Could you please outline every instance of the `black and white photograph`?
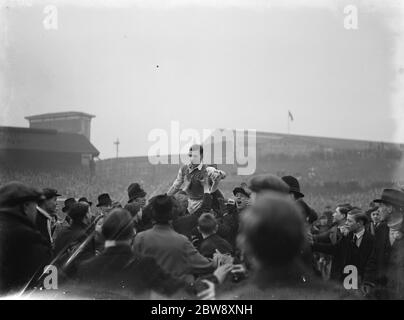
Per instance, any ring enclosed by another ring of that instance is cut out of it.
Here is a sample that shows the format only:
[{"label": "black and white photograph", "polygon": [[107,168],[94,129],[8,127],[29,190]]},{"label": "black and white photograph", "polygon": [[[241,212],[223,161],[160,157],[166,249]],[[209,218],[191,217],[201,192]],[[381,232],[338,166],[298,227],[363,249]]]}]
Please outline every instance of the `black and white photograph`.
[{"label": "black and white photograph", "polygon": [[404,1],[395,0],[0,0],[0,300],[142,300],[138,307],[153,318],[207,316],[255,316],[257,300],[404,300]]}]

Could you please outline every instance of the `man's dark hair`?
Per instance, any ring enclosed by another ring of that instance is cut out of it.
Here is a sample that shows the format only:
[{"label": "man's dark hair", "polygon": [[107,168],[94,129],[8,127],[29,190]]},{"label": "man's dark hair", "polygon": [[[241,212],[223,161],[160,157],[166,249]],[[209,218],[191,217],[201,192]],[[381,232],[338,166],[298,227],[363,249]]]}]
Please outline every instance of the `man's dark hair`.
[{"label": "man's dark hair", "polygon": [[88,212],[89,209],[89,205],[86,203],[80,202],[78,202],[73,204],[68,212],[68,216],[69,216],[73,223],[78,223],[82,222]]},{"label": "man's dark hair", "polygon": [[203,155],[203,146],[198,144],[195,144],[193,145],[189,148],[189,152],[195,151],[199,151],[202,159]]},{"label": "man's dark hair", "polygon": [[153,216],[154,221],[159,224],[166,224],[171,220],[172,220],[173,201],[171,197],[165,194],[163,195],[159,195],[154,198],[152,202]]},{"label": "man's dark hair", "polygon": [[264,267],[280,267],[285,266],[291,263],[299,256],[305,240],[304,222],[295,202],[276,194],[265,194],[261,197],[259,197],[252,207],[247,211],[242,220],[242,234],[245,238],[246,247]]},{"label": "man's dark hair", "polygon": [[352,216],[357,224],[360,221],[362,221],[363,225],[366,226],[368,224],[369,220],[368,216],[364,213],[362,211],[356,210],[351,210],[348,214]]},{"label": "man's dark hair", "polygon": [[340,213],[344,215],[345,215],[345,218],[349,212],[350,211],[354,209],[354,207],[349,204],[340,204],[342,205],[337,205],[337,207]]},{"label": "man's dark hair", "polygon": [[205,234],[210,234],[214,232],[217,225],[217,222],[214,216],[210,213],[203,213],[198,220],[198,226],[200,231]]},{"label": "man's dark hair", "polygon": [[114,208],[105,219],[102,226],[102,233],[106,240],[110,240],[123,241],[133,238],[134,234],[134,230],[133,219],[130,213],[126,209],[118,208]]}]

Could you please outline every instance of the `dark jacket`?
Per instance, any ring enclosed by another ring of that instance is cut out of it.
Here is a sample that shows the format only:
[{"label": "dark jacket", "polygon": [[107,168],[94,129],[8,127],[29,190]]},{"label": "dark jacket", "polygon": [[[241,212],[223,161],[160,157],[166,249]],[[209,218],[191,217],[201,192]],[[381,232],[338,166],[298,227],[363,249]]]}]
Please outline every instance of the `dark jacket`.
[{"label": "dark jacket", "polygon": [[388,263],[385,270],[385,274],[387,279],[386,283],[386,287],[388,291],[388,299],[397,299],[404,300],[404,240],[402,237],[400,240],[396,240],[393,244],[388,251]]},{"label": "dark jacket", "polygon": [[404,238],[398,239],[391,246],[389,234],[390,230],[386,223],[382,223],[375,231],[376,247],[375,262],[377,269],[377,275],[375,283],[377,287],[377,294],[380,295],[379,298],[386,299],[404,299]]},{"label": "dark jacket", "polygon": [[77,223],[73,224],[68,226],[63,227],[59,233],[55,240],[54,247],[54,251],[55,255],[61,252],[62,250],[75,242],[83,242],[87,235],[86,232],[86,225]]},{"label": "dark jacket", "polygon": [[236,247],[236,241],[239,230],[239,215],[240,213],[236,206],[231,206],[233,207],[228,208],[223,217],[220,218],[218,222],[219,222],[218,230],[217,234],[224,239],[234,248]]},{"label": "dark jacket", "polygon": [[376,272],[376,268],[374,263],[375,247],[374,238],[366,229],[359,247],[356,246],[353,239],[354,234],[350,233],[335,244],[319,243],[314,243],[312,247],[313,251],[316,251],[332,255],[333,259],[331,270],[331,279],[342,281],[348,275],[343,272],[346,265],[353,265],[357,267],[360,280],[366,281],[370,281],[374,279]]},{"label": "dark jacket", "polygon": [[14,209],[1,208],[0,211],[0,294],[4,294],[16,290],[20,289],[29,282],[32,277],[37,273],[41,273],[45,265],[50,262],[52,257],[51,248],[48,240],[44,238],[27,216]]},{"label": "dark jacket", "polygon": [[375,258],[374,256],[376,267],[377,273],[376,278],[376,282],[385,282],[385,277],[386,269],[388,265],[390,248],[391,248],[389,237],[389,228],[386,222],[381,222],[378,226],[373,228],[369,227],[369,232],[374,232],[375,244]]},{"label": "dark jacket", "polygon": [[95,295],[116,294],[122,294],[127,291],[128,295],[143,296],[147,299],[151,289],[159,293],[167,296],[171,295],[185,286],[184,282],[172,277],[161,269],[154,259],[150,257],[143,257],[135,256],[129,245],[118,245],[116,246],[107,248],[98,256],[83,262],[78,266],[77,279],[81,285],[96,289]]},{"label": "dark jacket", "polygon": [[[91,236],[87,229],[88,228],[85,224],[79,223],[74,223],[71,225],[63,228],[60,232],[55,240],[54,246],[54,250],[55,256],[60,255],[57,262],[57,265],[60,266],[65,263],[68,259],[79,247],[87,238]],[[67,268],[63,270],[67,275],[71,275],[76,271],[76,267],[81,261],[89,259],[95,255],[95,243],[92,237],[88,243],[80,252],[75,258],[73,262]]]},{"label": "dark jacket", "polygon": [[231,245],[225,240],[218,235],[217,234],[213,234],[202,240],[199,246],[199,252],[204,256],[208,258],[213,258],[213,254],[218,250],[220,253],[225,254],[233,254],[233,249]]},{"label": "dark jacket", "polygon": [[296,203],[301,211],[305,220],[306,221],[310,224],[311,224],[318,219],[318,216],[314,209],[309,206],[301,197],[300,199],[296,200]]},{"label": "dark jacket", "polygon": [[226,207],[225,200],[223,194],[220,190],[221,189],[217,189],[217,190],[212,193],[211,192],[212,199],[212,203],[211,207],[217,217],[222,217],[224,213],[225,213],[227,208]]},{"label": "dark jacket", "polygon": [[204,193],[202,204],[200,208],[192,214],[187,214],[176,219],[172,224],[174,230],[179,233],[186,236],[188,239],[192,239],[192,235],[193,235],[198,224],[198,220],[202,213],[210,212],[212,204],[212,196],[208,193]]},{"label": "dark jacket", "polygon": [[175,277],[186,279],[191,282],[193,279],[192,275],[198,274],[211,273],[214,269],[214,263],[199,253],[192,244],[189,239],[173,230],[171,226],[158,224],[151,229],[139,233],[135,236],[134,247],[136,254],[142,256],[152,256],[161,267],[161,268]]}]

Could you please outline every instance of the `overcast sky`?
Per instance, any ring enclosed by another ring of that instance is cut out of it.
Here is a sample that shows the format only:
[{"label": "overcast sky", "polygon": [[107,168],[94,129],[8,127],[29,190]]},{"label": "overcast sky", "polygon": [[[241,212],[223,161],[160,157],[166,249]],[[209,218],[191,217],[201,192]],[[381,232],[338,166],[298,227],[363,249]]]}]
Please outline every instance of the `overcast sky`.
[{"label": "overcast sky", "polygon": [[[169,130],[171,121],[179,121],[181,128],[242,128],[284,133],[287,129],[287,111],[291,110],[294,117],[290,130],[295,134],[404,142],[404,137],[397,136],[394,110],[401,94],[397,85],[404,76],[404,64],[397,63],[399,34],[396,23],[400,11],[379,5],[363,6],[361,1],[332,1],[333,5],[267,5],[268,1],[236,1],[234,6],[228,1],[189,2],[177,1],[164,6],[157,2],[125,1],[113,6],[106,0],[103,5],[65,5],[66,1],[55,1],[58,15],[58,30],[46,30],[43,24],[45,3],[22,1],[5,1],[1,7],[0,76],[0,91],[1,125],[28,126],[24,116],[42,113],[75,110],[97,115],[92,124],[92,141],[101,153],[101,159],[115,155],[113,142],[118,136],[121,142],[120,156],[146,155],[151,143],[147,140],[150,130],[160,128]],[[358,30],[348,30],[344,28],[344,4],[358,4]]]}]

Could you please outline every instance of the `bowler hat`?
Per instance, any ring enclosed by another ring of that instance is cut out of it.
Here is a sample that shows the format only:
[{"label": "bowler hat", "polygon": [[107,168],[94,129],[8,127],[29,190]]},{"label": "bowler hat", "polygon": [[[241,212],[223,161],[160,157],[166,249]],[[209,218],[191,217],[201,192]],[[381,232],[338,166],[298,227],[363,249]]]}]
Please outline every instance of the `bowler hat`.
[{"label": "bowler hat", "polygon": [[269,191],[277,191],[277,192],[286,194],[289,193],[290,188],[289,187],[283,180],[276,176],[271,174],[261,174],[252,177],[249,182],[249,189],[254,192]]},{"label": "bowler hat", "polygon": [[81,197],[78,201],[79,202],[85,202],[90,206],[92,206],[92,202],[90,201],[85,197]]},{"label": "bowler hat", "polygon": [[299,198],[305,197],[304,196],[304,195],[300,190],[300,185],[298,181],[295,177],[291,176],[286,176],[282,177],[282,179],[289,187],[290,188],[290,192],[294,194]]},{"label": "bowler hat", "polygon": [[76,201],[74,198],[69,198],[64,201],[64,207],[62,209],[63,212],[67,212],[72,206],[73,205],[77,202]]},{"label": "bowler hat", "polygon": [[373,200],[373,202],[378,203],[383,203],[392,205],[398,207],[404,207],[404,192],[400,190],[387,188],[382,191],[382,196],[378,199]]},{"label": "bowler hat", "polygon": [[146,193],[141,187],[138,183],[133,183],[131,184],[130,184],[127,190],[128,191],[129,203],[138,198],[141,198],[146,196]]},{"label": "bowler hat", "polygon": [[35,188],[26,185],[20,182],[15,181],[9,182],[0,187],[0,207],[12,207],[22,203],[30,201],[37,202],[41,200],[45,199],[41,191]]},{"label": "bowler hat", "polygon": [[108,206],[112,205],[112,199],[111,199],[109,194],[108,193],[104,193],[98,196],[98,204],[96,205],[97,207],[104,206]]},{"label": "bowler hat", "polygon": [[76,222],[82,221],[88,212],[89,205],[87,203],[77,202],[73,204],[72,205],[68,213],[68,216],[74,221],[78,221]]}]

